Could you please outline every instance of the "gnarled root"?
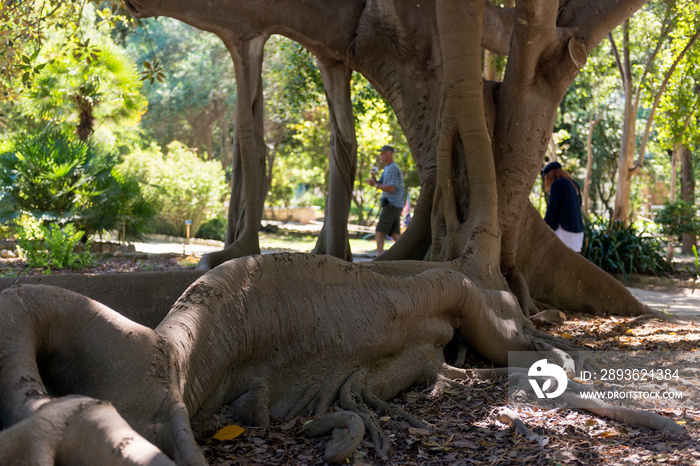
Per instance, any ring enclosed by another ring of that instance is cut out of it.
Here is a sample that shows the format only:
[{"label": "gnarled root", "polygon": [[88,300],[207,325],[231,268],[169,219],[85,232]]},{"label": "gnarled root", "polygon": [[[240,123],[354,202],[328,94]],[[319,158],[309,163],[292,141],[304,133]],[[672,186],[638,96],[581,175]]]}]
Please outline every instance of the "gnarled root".
[{"label": "gnarled root", "polygon": [[304,426],[303,430],[312,436],[320,436],[332,430],[332,438],[326,447],[324,454],[324,459],[329,462],[334,463],[340,463],[351,457],[363,439],[365,432],[365,422],[357,413],[349,411],[338,411],[323,416],[308,423]]},{"label": "gnarled root", "polygon": [[685,432],[685,428],[665,416],[644,410],[612,405],[600,399],[592,398],[583,398],[580,394],[581,391],[590,391],[590,388],[569,380],[568,389],[559,397],[570,406],[574,408],[586,410],[600,416],[603,416],[633,426],[640,426],[667,432],[674,435],[681,435]]},{"label": "gnarled root", "polygon": [[[368,432],[377,452],[380,457],[386,457],[391,447],[391,442],[384,434],[370,410],[370,407],[384,413],[398,416],[414,427],[428,430],[432,430],[431,426],[420,419],[397,406],[381,400],[373,394],[365,384],[367,373],[361,369],[352,374],[340,388],[339,397],[339,404],[345,411],[337,412],[323,416],[305,426],[305,430],[311,435],[316,436],[327,432],[333,428],[333,438],[327,447],[324,458],[331,462],[341,462],[348,458],[352,455],[364,436],[365,431]],[[361,432],[357,423],[361,423]]]},{"label": "gnarled root", "polygon": [[[62,424],[76,451],[83,449],[88,437],[95,437],[95,443],[106,440],[105,449],[126,447],[136,432],[157,446],[145,447],[146,440],[139,441],[130,461],[124,464],[146,464],[156,457],[159,448],[179,464],[205,464],[205,460],[192,436],[188,412],[180,394],[177,364],[166,341],[147,328],[134,323],[99,303],[67,290],[49,286],[27,285],[4,290],[0,295],[0,306],[5,324],[0,327],[0,420],[3,426],[11,427],[30,419],[29,424],[49,425],[59,437]],[[88,423],[60,420],[73,417],[72,412],[82,412],[85,400],[80,401],[76,406],[53,400],[52,395],[69,395],[74,393],[89,394],[93,399],[108,400],[109,410],[101,409],[97,417],[90,414]],[[3,437],[22,438],[25,427],[1,432]],[[47,416],[39,413],[57,403],[57,412]],[[0,462],[6,461],[5,450],[1,449]],[[50,456],[42,456],[47,464],[54,464]]]},{"label": "gnarled root", "polygon": [[110,403],[81,396],[66,396],[46,403],[33,415],[5,430],[0,433],[0,464],[30,465],[79,464],[93,464],[98,457],[100,465],[138,465],[163,466],[176,464],[161,451],[132,429]]},{"label": "gnarled root", "polygon": [[[570,379],[567,384],[567,389],[555,399],[567,404],[571,408],[585,410],[597,415],[633,426],[639,426],[667,432],[674,435],[681,435],[686,431],[682,426],[663,416],[649,411],[644,410],[612,405],[598,398],[584,398],[579,394],[583,391],[592,392],[592,387],[587,387]],[[509,378],[509,384],[529,391],[529,384],[526,370],[522,368],[510,368],[511,374]],[[536,377],[544,382],[546,378]]]},{"label": "gnarled root", "polygon": [[516,412],[507,407],[498,407],[495,412],[496,419],[500,422],[507,425],[517,433],[525,438],[528,442],[537,442],[541,437],[530,430],[520,418]]},{"label": "gnarled root", "polygon": [[390,441],[384,434],[382,430],[364,402],[362,395],[363,389],[366,389],[364,385],[364,379],[365,375],[364,371],[355,371],[348,379],[344,385],[340,388],[339,399],[340,405],[345,409],[357,413],[364,423],[366,431],[369,433],[376,450],[380,457],[386,457],[391,447]]}]

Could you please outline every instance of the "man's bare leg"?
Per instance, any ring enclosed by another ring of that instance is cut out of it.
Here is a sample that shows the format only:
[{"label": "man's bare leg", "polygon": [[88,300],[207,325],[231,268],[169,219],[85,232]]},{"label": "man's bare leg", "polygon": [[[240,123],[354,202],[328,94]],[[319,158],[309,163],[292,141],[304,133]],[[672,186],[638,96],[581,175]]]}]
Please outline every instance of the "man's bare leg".
[{"label": "man's bare leg", "polygon": [[377,256],[380,256],[383,252],[384,246],[385,234],[381,232],[377,231],[375,234],[375,238],[377,246]]}]

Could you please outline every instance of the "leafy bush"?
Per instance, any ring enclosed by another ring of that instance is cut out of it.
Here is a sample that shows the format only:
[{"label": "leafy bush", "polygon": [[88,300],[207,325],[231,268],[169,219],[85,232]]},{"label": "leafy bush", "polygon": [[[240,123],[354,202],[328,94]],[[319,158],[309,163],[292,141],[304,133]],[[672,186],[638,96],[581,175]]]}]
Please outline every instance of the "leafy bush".
[{"label": "leafy bush", "polygon": [[62,227],[55,223],[51,223],[48,227],[32,217],[25,215],[17,222],[18,244],[20,248],[20,252],[26,259],[30,267],[51,269],[52,268],[78,268],[92,263],[92,254],[88,251],[89,243],[85,245],[80,244],[85,232],[77,229],[71,222]]},{"label": "leafy bush", "polygon": [[682,200],[678,200],[672,203],[666,203],[662,209],[655,214],[654,222],[661,226],[661,232],[671,238],[686,233],[700,235],[700,220],[697,215],[697,209],[695,205]]},{"label": "leafy bush", "polygon": [[198,238],[207,239],[211,239],[220,241],[224,241],[227,227],[227,222],[226,218],[222,213],[202,224],[195,236]]},{"label": "leafy bush", "polygon": [[163,153],[157,145],[153,144],[147,149],[134,152],[125,157],[124,169],[140,179],[143,187],[147,194],[156,200],[158,212],[155,221],[155,228],[160,233],[185,237],[186,231],[185,220],[192,220],[190,233],[193,237],[205,221],[220,214],[223,208],[222,201],[227,190],[224,171],[219,161],[204,161],[181,143],[175,141],[167,146],[167,152]]},{"label": "leafy bush", "polygon": [[137,180],[128,178],[117,169],[121,159],[115,154],[91,143],[83,142],[54,130],[38,134],[20,134],[11,139],[0,156],[0,222],[7,223],[17,219],[23,212],[45,221],[62,223],[71,222],[88,235],[117,227],[121,230],[121,222],[126,219],[129,233],[134,237],[139,236],[146,221],[154,216],[155,212],[148,199],[142,195]]},{"label": "leafy bush", "polygon": [[637,232],[633,226],[625,226],[619,222],[615,222],[611,225],[599,219],[586,225],[582,254],[592,262],[607,272],[625,275],[630,274],[663,275],[671,272],[672,268],[663,255],[663,245],[659,240],[642,232]]}]

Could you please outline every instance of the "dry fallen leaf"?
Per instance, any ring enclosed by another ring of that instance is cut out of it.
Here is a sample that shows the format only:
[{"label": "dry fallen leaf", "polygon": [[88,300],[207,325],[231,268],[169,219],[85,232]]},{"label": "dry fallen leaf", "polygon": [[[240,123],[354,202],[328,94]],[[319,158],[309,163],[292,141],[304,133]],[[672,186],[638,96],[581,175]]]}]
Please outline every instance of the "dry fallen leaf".
[{"label": "dry fallen leaf", "polygon": [[554,455],[555,460],[562,463],[566,463],[573,462],[577,460],[577,456],[573,451],[569,450],[558,450]]},{"label": "dry fallen leaf", "polygon": [[245,429],[239,426],[235,425],[229,425],[222,428],[218,431],[216,433],[212,438],[221,441],[231,440],[241,435],[245,430]]}]

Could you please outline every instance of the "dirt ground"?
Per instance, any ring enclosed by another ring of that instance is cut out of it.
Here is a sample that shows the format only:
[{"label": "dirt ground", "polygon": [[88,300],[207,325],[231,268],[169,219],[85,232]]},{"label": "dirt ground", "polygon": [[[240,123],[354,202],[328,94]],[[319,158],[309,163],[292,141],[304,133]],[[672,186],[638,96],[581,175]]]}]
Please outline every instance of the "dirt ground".
[{"label": "dirt ground", "polygon": [[[678,437],[645,428],[633,427],[592,415],[586,412],[562,407],[554,409],[518,408],[521,419],[537,437],[532,442],[495,419],[494,410],[507,404],[507,383],[503,380],[493,380],[487,383],[464,382],[464,386],[449,388],[437,397],[431,396],[429,387],[415,387],[391,401],[434,427],[431,431],[413,428],[397,416],[378,412],[374,413],[392,445],[389,457],[379,458],[367,437],[349,463],[359,465],[379,464],[400,465],[519,465],[570,464],[575,465],[660,464],[700,465],[700,412],[696,410],[677,410],[663,407],[656,411],[686,427],[686,434]],[[219,429],[231,423],[226,408],[217,415],[195,428],[200,445],[210,463],[216,465],[264,464],[271,465],[324,465],[323,452],[330,436],[312,438],[301,431],[309,418],[300,417],[290,420],[274,419],[270,428],[245,428],[235,439],[220,441],[212,438]],[[696,323],[668,322],[652,319],[601,317],[568,315],[565,323],[549,327],[547,331],[585,349],[605,351],[639,350],[692,352],[697,351],[700,329]],[[135,255],[102,259],[83,272],[96,273],[170,270],[193,267],[197,258],[167,255]],[[18,259],[0,259],[0,273],[5,276],[44,274],[42,270],[30,269]],[[474,367],[485,366],[477,356],[467,361]]]}]

